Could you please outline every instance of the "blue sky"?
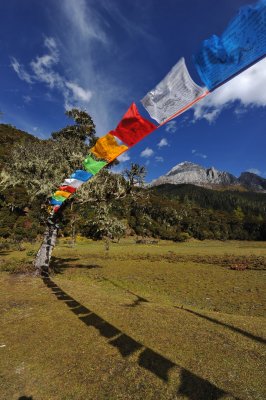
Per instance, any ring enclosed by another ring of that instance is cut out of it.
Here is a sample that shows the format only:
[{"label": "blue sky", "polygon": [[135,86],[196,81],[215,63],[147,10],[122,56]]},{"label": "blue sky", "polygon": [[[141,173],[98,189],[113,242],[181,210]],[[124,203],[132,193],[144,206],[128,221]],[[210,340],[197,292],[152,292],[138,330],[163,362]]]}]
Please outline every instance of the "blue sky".
[{"label": "blue sky", "polygon": [[[213,34],[220,34],[240,7],[251,2],[242,0],[82,0],[47,0],[43,2],[32,0],[9,0],[1,4],[2,19],[0,29],[0,109],[3,113],[2,122],[10,123],[39,137],[45,138],[68,123],[64,113],[66,109],[73,106],[84,108],[91,114],[96,124],[98,136],[103,135],[115,127],[131,103],[135,100],[141,113],[148,117],[139,100],[165,76],[180,57],[184,56],[190,74],[197,83],[202,85],[193,65],[192,56],[199,48],[201,41]],[[132,161],[147,165],[148,181],[165,173],[175,165],[185,160],[231,172],[236,175],[245,170],[255,171],[266,178],[266,159],[265,155],[266,141],[265,129],[266,85],[266,62],[263,60],[219,89],[192,109],[156,131],[122,156],[119,169],[127,167]]]}]

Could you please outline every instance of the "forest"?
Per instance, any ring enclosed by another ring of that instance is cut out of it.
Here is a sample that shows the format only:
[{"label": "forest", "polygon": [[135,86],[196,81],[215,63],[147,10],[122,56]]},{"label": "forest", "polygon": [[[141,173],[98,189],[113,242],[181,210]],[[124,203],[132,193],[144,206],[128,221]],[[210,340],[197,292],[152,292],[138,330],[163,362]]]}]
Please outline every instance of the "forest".
[{"label": "forest", "polygon": [[[191,238],[202,240],[207,239],[230,240],[266,240],[266,194],[260,193],[224,190],[213,190],[186,184],[174,185],[167,184],[151,188],[145,184],[145,168],[132,163],[130,168],[119,174],[112,173],[112,168],[105,169],[89,182],[64,206],[60,221],[60,235],[70,237],[75,241],[76,234],[97,240],[108,237],[113,240],[118,240],[122,237],[136,235],[142,238],[148,237],[178,241],[185,241]],[[74,109],[66,114],[75,121],[61,130],[53,133],[49,139],[41,140],[10,125],[0,124],[0,164],[1,168],[0,183],[0,236],[2,244],[15,243],[19,246],[22,241],[34,241],[40,238],[44,231],[47,218],[47,198],[61,181],[75,169],[79,168],[89,148],[96,140],[95,125],[88,114]]]}]

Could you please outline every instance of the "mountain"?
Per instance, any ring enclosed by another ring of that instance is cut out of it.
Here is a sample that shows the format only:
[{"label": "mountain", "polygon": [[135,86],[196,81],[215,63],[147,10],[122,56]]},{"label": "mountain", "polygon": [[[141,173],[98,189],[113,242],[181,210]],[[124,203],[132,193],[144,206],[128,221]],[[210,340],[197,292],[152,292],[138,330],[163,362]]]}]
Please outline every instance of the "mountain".
[{"label": "mountain", "polygon": [[266,192],[266,179],[262,178],[255,174],[247,172],[243,172],[238,178],[228,172],[219,171],[213,167],[209,168],[205,168],[202,166],[191,162],[185,161],[175,166],[167,173],[151,182],[150,187],[166,184],[172,184],[176,185],[183,184],[190,184],[204,187],[212,189],[231,189],[246,190],[260,192]]},{"label": "mountain", "polygon": [[263,178],[253,173],[249,172],[243,172],[238,179],[239,182],[244,186],[249,188],[254,191],[261,191],[266,192],[266,179]]}]

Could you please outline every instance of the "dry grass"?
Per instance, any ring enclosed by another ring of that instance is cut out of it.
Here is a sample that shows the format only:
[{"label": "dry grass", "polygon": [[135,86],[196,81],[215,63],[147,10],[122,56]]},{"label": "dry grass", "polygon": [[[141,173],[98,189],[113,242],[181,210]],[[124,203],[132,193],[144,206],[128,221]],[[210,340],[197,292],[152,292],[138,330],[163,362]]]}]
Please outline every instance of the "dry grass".
[{"label": "dry grass", "polygon": [[[256,268],[256,259],[264,262],[266,255],[265,243],[252,242],[194,242],[179,244],[164,242],[154,245],[134,245],[132,240],[112,245],[109,254],[104,253],[104,245],[81,239],[75,248],[69,248],[62,240],[55,250],[53,263],[56,273],[48,280],[44,281],[30,276],[1,273],[0,320],[0,375],[0,399],[16,400],[25,395],[35,400],[140,399],[188,399],[193,400],[244,399],[265,400],[264,384],[263,335],[265,331],[264,300],[265,287],[263,283],[264,271]],[[8,270],[10,257],[14,265],[24,258],[30,263],[32,246],[28,246],[25,252],[2,253],[2,270]],[[240,258],[256,269],[231,270],[229,263]]]}]

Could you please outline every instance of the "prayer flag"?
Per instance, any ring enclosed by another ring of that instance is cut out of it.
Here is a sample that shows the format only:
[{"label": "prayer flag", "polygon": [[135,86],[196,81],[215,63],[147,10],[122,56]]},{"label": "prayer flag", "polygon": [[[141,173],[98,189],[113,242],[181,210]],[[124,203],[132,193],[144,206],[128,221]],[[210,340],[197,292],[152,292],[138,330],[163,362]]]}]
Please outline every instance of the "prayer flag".
[{"label": "prayer flag", "polygon": [[99,158],[104,159],[109,162],[113,161],[115,159],[121,154],[127,150],[128,150],[128,147],[123,145],[119,145],[116,140],[114,136],[109,133],[104,136],[98,139],[94,147],[93,146],[90,150],[95,156]]},{"label": "prayer flag", "polygon": [[65,185],[59,187],[59,189],[63,191],[71,193],[75,193],[76,192],[76,188],[71,186],[66,186],[68,185],[64,186]]},{"label": "prayer flag", "polygon": [[78,179],[69,178],[65,179],[61,186],[70,186],[76,189],[80,187],[84,182],[84,181]]},{"label": "prayer flag", "polygon": [[135,103],[132,103],[115,130],[114,130],[109,133],[117,137],[122,141],[129,147],[134,145],[141,140],[146,136],[158,127],[140,115]]},{"label": "prayer flag", "polygon": [[195,65],[202,80],[209,89],[212,90],[219,85],[224,82],[266,55],[266,0],[262,0],[255,4],[243,7],[227,27],[220,37],[213,35],[202,43],[200,51],[194,58]]},{"label": "prayer flag", "polygon": [[47,205],[47,211],[50,213],[54,211],[54,206],[51,205],[51,203],[48,207]]},{"label": "prayer flag", "polygon": [[56,205],[58,206],[54,206],[54,212],[57,212],[59,210],[60,206],[61,205]]},{"label": "prayer flag", "polygon": [[58,195],[53,195],[52,198],[53,199],[58,201],[62,203],[63,202],[66,200],[66,197]]},{"label": "prayer flag", "polygon": [[53,205],[60,205],[64,202],[62,201],[56,200],[55,198],[51,198],[50,200],[50,204]]},{"label": "prayer flag", "polygon": [[67,198],[72,195],[71,194],[71,193],[63,191],[57,191],[53,194],[56,196],[63,196],[63,197]]},{"label": "prayer flag", "polygon": [[85,182],[89,180],[92,176],[92,174],[87,172],[83,170],[76,170],[71,176],[71,178],[80,180],[81,181]]},{"label": "prayer flag", "polygon": [[107,163],[106,161],[98,161],[96,160],[89,154],[83,162],[83,165],[86,170],[87,171],[94,175],[98,173]]},{"label": "prayer flag", "polygon": [[180,114],[195,103],[197,99],[201,98],[206,93],[206,89],[199,86],[192,80],[186,67],[184,58],[181,58],[177,63],[160,83],[144,97],[141,101],[143,105],[153,119],[155,119],[158,123],[162,123],[169,118],[174,115]]}]

